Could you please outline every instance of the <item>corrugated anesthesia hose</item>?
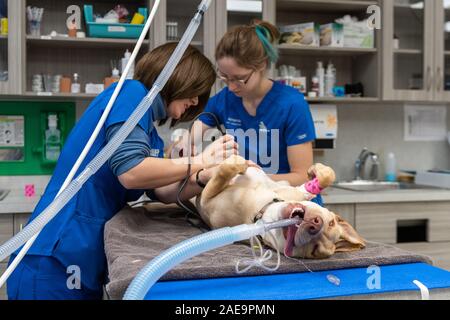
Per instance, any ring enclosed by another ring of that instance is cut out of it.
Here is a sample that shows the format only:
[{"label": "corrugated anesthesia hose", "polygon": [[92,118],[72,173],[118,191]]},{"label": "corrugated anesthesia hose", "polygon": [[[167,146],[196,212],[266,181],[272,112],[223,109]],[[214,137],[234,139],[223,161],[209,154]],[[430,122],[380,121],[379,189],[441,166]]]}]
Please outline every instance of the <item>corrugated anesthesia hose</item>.
[{"label": "corrugated anesthesia hose", "polygon": [[113,138],[86,167],[75,180],[72,181],[55,199],[47,208],[19,233],[0,247],[0,262],[6,258],[37,233],[64,207],[81,188],[86,181],[101,168],[131,132],[143,116],[148,110],[156,97],[162,89],[177,66],[190,42],[191,42],[199,26],[203,16],[210,4],[212,0],[203,0],[199,7],[199,9],[169,60],[147,95],[140,103],[131,116]]},{"label": "corrugated anesthesia hose", "polygon": [[241,225],[233,227],[227,227],[204,233],[184,241],[163,252],[144,267],[133,280],[127,290],[124,296],[123,300],[142,300],[153,285],[168,271],[180,263],[200,254],[235,242],[249,239],[258,235],[264,235],[268,230],[285,227],[299,223],[299,217],[283,220],[266,224],[261,221],[251,225]]}]

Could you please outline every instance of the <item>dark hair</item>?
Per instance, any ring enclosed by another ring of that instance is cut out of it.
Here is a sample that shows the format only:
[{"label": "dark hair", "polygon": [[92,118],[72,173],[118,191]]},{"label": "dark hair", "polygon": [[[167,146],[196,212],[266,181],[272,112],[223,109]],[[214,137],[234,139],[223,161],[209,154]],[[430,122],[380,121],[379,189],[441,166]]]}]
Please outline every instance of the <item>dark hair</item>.
[{"label": "dark hair", "polygon": [[[171,125],[173,126],[177,123],[191,121],[202,112],[210,96],[211,88],[215,82],[216,78],[216,74],[212,64],[199,50],[192,46],[189,46],[175,70],[162,90],[161,95],[167,105],[175,100],[198,97],[199,101],[198,105],[187,109],[179,120],[173,120]],[[140,81],[149,89],[151,88],[177,46],[177,43],[172,42],[160,46],[143,56],[137,64],[134,79]],[[159,124],[164,124],[168,119],[163,119]]]},{"label": "dark hair", "polygon": [[254,19],[250,25],[243,25],[235,27],[230,30],[223,36],[216,49],[215,57],[217,61],[225,57],[230,57],[234,59],[239,66],[256,70],[270,65],[270,62],[276,62],[277,56],[277,52],[275,46],[280,35],[279,31],[275,26],[268,22]]}]

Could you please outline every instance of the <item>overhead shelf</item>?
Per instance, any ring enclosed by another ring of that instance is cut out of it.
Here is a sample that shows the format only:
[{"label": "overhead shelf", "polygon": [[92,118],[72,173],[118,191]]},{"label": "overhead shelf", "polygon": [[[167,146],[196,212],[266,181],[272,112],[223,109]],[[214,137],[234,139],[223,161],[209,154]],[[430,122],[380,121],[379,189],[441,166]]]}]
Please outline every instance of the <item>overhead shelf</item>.
[{"label": "overhead shelf", "polygon": [[354,56],[359,55],[372,54],[377,53],[377,48],[351,48],[329,47],[316,47],[293,45],[286,44],[282,44],[278,46],[281,54],[309,55],[320,55],[343,56]]},{"label": "overhead shelf", "polygon": [[[100,38],[76,38],[64,37],[34,36],[27,35],[26,37],[27,43],[32,45],[47,46],[53,46],[76,47],[132,47],[136,44],[138,39],[122,39]],[[145,45],[149,45],[149,40],[147,39],[142,43]]]},{"label": "overhead shelf", "polygon": [[394,53],[397,54],[412,55],[416,55],[423,54],[423,51],[419,49],[394,49]]},{"label": "overhead shelf", "polygon": [[304,12],[318,11],[323,12],[346,12],[344,13],[359,11],[366,11],[370,5],[378,5],[378,1],[371,1],[331,0],[324,1],[318,0],[277,0],[277,9],[286,11],[287,10],[301,10]]},{"label": "overhead shelf", "polygon": [[46,92],[40,93],[30,92],[26,92],[24,96],[37,98],[52,99],[59,99],[80,100],[88,100],[93,99],[98,96],[98,94],[94,94],[80,93],[76,94],[72,93],[56,93]]}]

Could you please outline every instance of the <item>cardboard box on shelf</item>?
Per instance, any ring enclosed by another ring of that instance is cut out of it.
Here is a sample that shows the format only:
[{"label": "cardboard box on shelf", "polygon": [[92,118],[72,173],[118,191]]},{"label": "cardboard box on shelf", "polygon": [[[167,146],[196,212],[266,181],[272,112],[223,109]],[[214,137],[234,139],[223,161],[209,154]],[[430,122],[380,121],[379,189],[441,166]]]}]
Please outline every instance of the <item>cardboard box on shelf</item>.
[{"label": "cardboard box on shelf", "polygon": [[320,43],[320,25],[313,22],[305,23],[292,25],[288,25],[280,27],[281,36],[280,40],[280,44],[293,44],[297,45],[308,46],[319,47]]},{"label": "cardboard box on shelf", "polygon": [[344,46],[344,42],[343,25],[338,23],[329,23],[320,26],[320,46],[335,47],[342,47]]}]

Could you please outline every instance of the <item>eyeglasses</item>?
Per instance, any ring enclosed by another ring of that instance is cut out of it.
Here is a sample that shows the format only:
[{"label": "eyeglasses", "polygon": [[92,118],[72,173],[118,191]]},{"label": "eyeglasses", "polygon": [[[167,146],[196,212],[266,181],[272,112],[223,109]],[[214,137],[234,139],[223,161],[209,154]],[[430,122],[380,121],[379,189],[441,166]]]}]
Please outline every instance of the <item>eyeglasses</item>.
[{"label": "eyeglasses", "polygon": [[217,78],[224,82],[224,83],[228,85],[232,83],[233,83],[239,86],[243,86],[246,85],[252,76],[254,72],[254,70],[245,78],[247,79],[228,79],[225,75],[224,77],[220,71],[221,70],[217,70]]}]

